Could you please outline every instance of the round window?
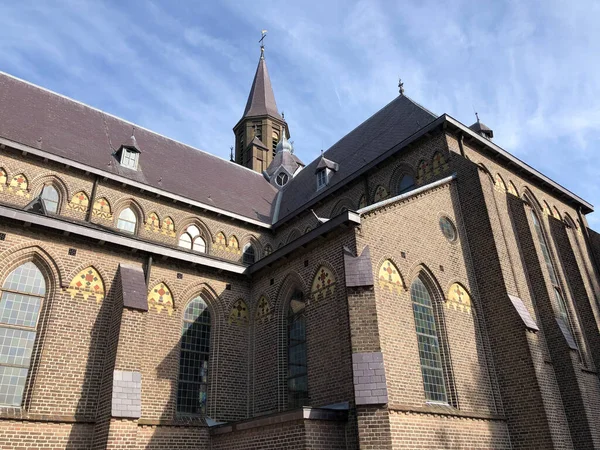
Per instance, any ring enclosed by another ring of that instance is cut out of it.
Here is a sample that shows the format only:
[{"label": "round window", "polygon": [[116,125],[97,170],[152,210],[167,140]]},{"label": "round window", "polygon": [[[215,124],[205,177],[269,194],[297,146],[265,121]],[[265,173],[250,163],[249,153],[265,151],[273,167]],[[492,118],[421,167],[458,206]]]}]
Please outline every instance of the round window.
[{"label": "round window", "polygon": [[288,181],[288,176],[286,173],[282,172],[277,175],[276,182],[279,186],[284,186]]},{"label": "round window", "polygon": [[457,234],[456,229],[454,225],[450,219],[446,217],[442,217],[439,222],[440,228],[443,234],[448,241],[452,242],[456,240]]}]

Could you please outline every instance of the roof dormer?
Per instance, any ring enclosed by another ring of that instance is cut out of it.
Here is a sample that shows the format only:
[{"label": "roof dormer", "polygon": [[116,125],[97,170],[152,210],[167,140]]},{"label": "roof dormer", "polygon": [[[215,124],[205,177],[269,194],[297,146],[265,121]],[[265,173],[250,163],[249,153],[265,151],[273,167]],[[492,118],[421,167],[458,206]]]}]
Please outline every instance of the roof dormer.
[{"label": "roof dormer", "polygon": [[133,170],[138,170],[139,160],[139,155],[141,154],[141,150],[140,150],[134,135],[132,135],[128,144],[123,144],[115,154],[115,156],[119,162],[121,166]]},{"label": "roof dormer", "polygon": [[321,154],[321,157],[315,171],[317,178],[317,190],[320,190],[327,186],[333,174],[339,170],[339,164],[327,159]]}]

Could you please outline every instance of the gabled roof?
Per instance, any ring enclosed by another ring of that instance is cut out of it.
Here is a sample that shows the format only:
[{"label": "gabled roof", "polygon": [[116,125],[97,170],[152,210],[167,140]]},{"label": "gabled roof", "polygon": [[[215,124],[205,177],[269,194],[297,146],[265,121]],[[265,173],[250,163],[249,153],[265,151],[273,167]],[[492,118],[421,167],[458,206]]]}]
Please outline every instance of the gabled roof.
[{"label": "gabled roof", "polygon": [[269,177],[272,177],[281,167],[285,168],[292,176],[299,167],[304,167],[304,163],[295,155],[290,152],[286,151],[279,151],[275,156],[266,171]]},{"label": "gabled roof", "polygon": [[150,186],[213,207],[260,222],[268,224],[272,215],[272,207],[278,190],[264,180],[262,175],[241,166],[175,141],[135,125],[135,144],[143,150],[138,170],[134,171],[120,166],[113,155],[123,143],[130,144],[134,124],[73,100],[0,72],[0,138],[30,147]]},{"label": "gabled roof", "polygon": [[327,150],[322,156],[331,161],[339,161],[339,170],[332,174],[327,188],[317,191],[317,185],[314,181],[316,169],[321,160],[321,156],[313,161],[295,177],[291,180],[286,189],[282,193],[282,199],[279,211],[277,215],[280,223],[300,210],[307,203],[343,182],[348,181],[348,177],[408,137],[436,119],[435,115],[402,94],[353,130]]},{"label": "gabled roof", "polygon": [[318,163],[316,167],[316,171],[318,171],[326,168],[334,171],[338,171],[339,169],[339,164],[328,159],[321,155],[321,156]]},{"label": "gabled roof", "polygon": [[268,147],[259,139],[255,136],[251,142],[249,146],[252,145],[254,145],[264,149],[267,149],[268,151]]},{"label": "gabled roof", "polygon": [[244,113],[242,118],[268,115],[282,120],[282,118],[278,111],[267,68],[262,49],[261,54],[255,75],[245,109]]}]

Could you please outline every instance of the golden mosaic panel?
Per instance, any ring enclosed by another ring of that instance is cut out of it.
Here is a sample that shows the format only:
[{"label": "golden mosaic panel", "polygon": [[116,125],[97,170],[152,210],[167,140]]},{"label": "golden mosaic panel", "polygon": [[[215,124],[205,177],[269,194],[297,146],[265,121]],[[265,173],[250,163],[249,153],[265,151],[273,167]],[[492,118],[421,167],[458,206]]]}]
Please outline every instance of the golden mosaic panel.
[{"label": "golden mosaic panel", "polygon": [[552,210],[552,213],[553,217],[559,220],[562,220],[559,212],[557,208],[554,206]]},{"label": "golden mosaic panel", "polygon": [[216,236],[215,243],[217,249],[222,250],[226,250],[227,246],[226,235],[222,232],[218,232]]},{"label": "golden mosaic panel", "polygon": [[264,295],[259,298],[258,305],[255,315],[255,321],[263,323],[270,320],[272,313],[270,305],[266,297]]},{"label": "golden mosaic panel", "polygon": [[149,231],[152,231],[156,233],[160,231],[160,220],[158,216],[155,212],[151,212],[148,216],[145,222],[145,229]]},{"label": "golden mosaic panel", "polygon": [[6,173],[4,169],[0,169],[0,191],[4,191],[4,187],[7,183],[7,177]]},{"label": "golden mosaic panel", "polygon": [[241,252],[239,246],[239,242],[236,237],[232,235],[229,239],[227,250],[228,251],[234,253],[240,254]]},{"label": "golden mosaic panel", "polygon": [[245,326],[249,323],[249,315],[247,306],[246,302],[242,299],[238,299],[232,306],[229,316],[228,321],[229,324],[233,324]]},{"label": "golden mosaic panel", "polygon": [[387,190],[384,186],[380,185],[378,185],[375,191],[374,198],[374,203],[375,203],[379,202],[388,198],[389,194]]},{"label": "golden mosaic panel", "polygon": [[96,269],[90,266],[80,271],[71,281],[67,290],[73,299],[79,292],[86,301],[91,296],[95,297],[98,304],[105,296],[105,288],[102,279]]},{"label": "golden mosaic panel", "polygon": [[335,290],[336,280],[333,274],[330,269],[322,265],[318,270],[313,280],[311,290],[311,297],[316,300],[317,299],[321,299],[333,294]]},{"label": "golden mosaic panel", "polygon": [[550,208],[547,202],[545,201],[544,200],[542,205],[543,213],[549,216],[552,215]]},{"label": "golden mosaic panel", "polygon": [[508,187],[508,191],[511,195],[519,197],[518,192],[514,184],[514,183],[509,181]]},{"label": "golden mosaic panel", "polygon": [[425,160],[422,160],[418,165],[416,182],[417,184],[421,184],[431,179],[432,175],[431,170],[431,166],[429,162]]},{"label": "golden mosaic panel", "polygon": [[29,199],[30,195],[28,189],[28,180],[24,174],[16,174],[12,179],[8,188],[8,191],[13,193],[18,196],[22,196]]},{"label": "golden mosaic panel", "polygon": [[264,255],[266,256],[270,255],[273,251],[272,246],[270,244],[266,244],[264,248]]},{"label": "golden mosaic panel", "polygon": [[379,270],[378,276],[378,280],[379,284],[382,289],[387,289],[393,292],[401,293],[405,288],[404,284],[400,275],[399,271],[392,261],[386,259],[382,264]]},{"label": "golden mosaic panel", "polygon": [[168,216],[163,219],[161,230],[162,234],[167,235],[172,237],[176,236],[175,228],[173,219],[169,216]]},{"label": "golden mosaic panel", "polygon": [[499,174],[496,174],[494,186],[497,191],[503,193],[507,191],[506,186],[503,180]]},{"label": "golden mosaic panel", "polygon": [[163,283],[159,283],[152,288],[149,292],[147,300],[148,300],[148,309],[154,308],[160,314],[164,308],[170,316],[173,314],[174,305],[172,295],[168,287]]},{"label": "golden mosaic panel", "polygon": [[93,206],[92,213],[94,216],[99,217],[106,219],[112,219],[112,213],[110,204],[106,198],[102,197],[95,201]]},{"label": "golden mosaic panel", "polygon": [[358,209],[359,209],[363,208],[367,206],[366,195],[362,195],[359,200],[359,202]]},{"label": "golden mosaic panel", "polygon": [[433,175],[437,175],[444,172],[448,170],[449,167],[445,157],[442,153],[438,152],[437,151],[433,158]]},{"label": "golden mosaic panel", "polygon": [[88,212],[89,202],[89,198],[85,192],[81,191],[75,193],[68,204],[68,208],[77,211],[84,212]]},{"label": "golden mosaic panel", "polygon": [[446,308],[471,313],[471,299],[469,295],[463,287],[459,283],[455,283],[451,285],[451,286],[447,294]]}]

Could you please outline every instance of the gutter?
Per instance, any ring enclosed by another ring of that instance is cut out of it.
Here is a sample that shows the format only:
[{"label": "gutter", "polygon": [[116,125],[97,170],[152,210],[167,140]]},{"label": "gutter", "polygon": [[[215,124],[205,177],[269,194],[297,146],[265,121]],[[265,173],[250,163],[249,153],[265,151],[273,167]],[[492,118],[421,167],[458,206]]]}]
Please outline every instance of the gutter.
[{"label": "gutter", "polygon": [[72,223],[52,217],[44,216],[0,205],[0,217],[20,221],[28,224],[32,224],[58,231],[66,235],[70,234],[94,240],[113,244],[130,249],[141,251],[174,259],[180,261],[199,265],[236,274],[245,274],[248,268],[245,266],[215,259],[209,256],[185,252],[164,246],[146,242],[106,231],[99,230],[86,226]]},{"label": "gutter", "polygon": [[404,200],[435,188],[449,183],[455,179],[456,179],[456,173],[449,176],[434,182],[400,195],[386,199],[381,201],[358,210],[357,213],[361,216],[370,212],[377,209],[396,202]]},{"label": "gutter", "polygon": [[41,158],[56,162],[71,167],[126,185],[157,195],[174,200],[225,216],[264,228],[270,229],[272,225],[253,219],[200,202],[160,189],[141,183],[119,175],[89,166],[85,164],[38,149],[0,137],[0,148],[10,147],[20,151],[26,154],[30,153]]}]

